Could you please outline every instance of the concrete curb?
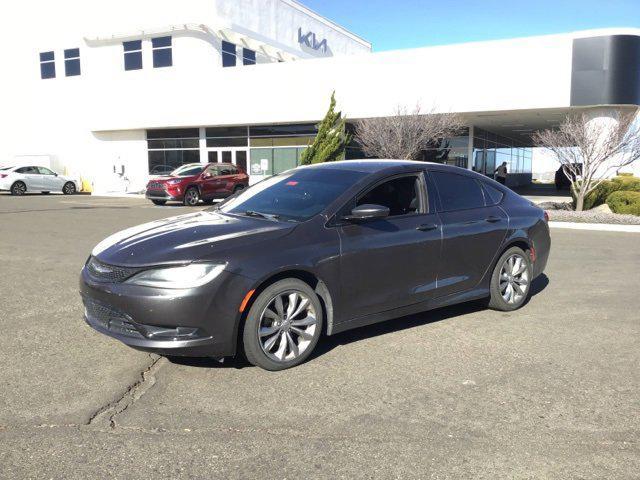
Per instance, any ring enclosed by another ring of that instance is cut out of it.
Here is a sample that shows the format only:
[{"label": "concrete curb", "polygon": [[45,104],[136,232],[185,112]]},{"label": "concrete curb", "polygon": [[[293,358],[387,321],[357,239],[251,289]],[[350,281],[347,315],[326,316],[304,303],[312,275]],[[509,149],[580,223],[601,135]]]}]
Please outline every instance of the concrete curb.
[{"label": "concrete curb", "polygon": [[557,222],[551,221],[549,224],[550,228],[558,228],[580,230],[602,231],[615,232],[619,232],[640,233],[640,225],[607,224],[571,222]]}]

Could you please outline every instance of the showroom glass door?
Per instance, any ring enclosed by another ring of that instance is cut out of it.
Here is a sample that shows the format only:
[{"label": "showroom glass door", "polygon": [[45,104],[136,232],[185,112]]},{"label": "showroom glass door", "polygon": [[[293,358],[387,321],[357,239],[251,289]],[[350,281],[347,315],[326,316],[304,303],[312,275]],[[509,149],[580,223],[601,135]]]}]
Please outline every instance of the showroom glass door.
[{"label": "showroom glass door", "polygon": [[248,148],[223,148],[207,149],[207,161],[210,163],[231,163],[239,166],[246,171],[248,166],[247,164],[248,152]]}]

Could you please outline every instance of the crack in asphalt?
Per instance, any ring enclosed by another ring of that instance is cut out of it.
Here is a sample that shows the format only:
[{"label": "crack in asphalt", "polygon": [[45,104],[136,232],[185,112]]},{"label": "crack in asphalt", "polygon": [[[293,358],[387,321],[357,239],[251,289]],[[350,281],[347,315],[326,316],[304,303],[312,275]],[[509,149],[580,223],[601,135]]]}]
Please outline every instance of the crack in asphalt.
[{"label": "crack in asphalt", "polygon": [[115,418],[117,416],[126,410],[138,400],[151,388],[156,384],[156,372],[167,362],[166,358],[148,354],[152,361],[140,375],[140,379],[128,387],[122,396],[99,408],[89,419],[85,426],[99,426],[115,429],[117,426]]}]

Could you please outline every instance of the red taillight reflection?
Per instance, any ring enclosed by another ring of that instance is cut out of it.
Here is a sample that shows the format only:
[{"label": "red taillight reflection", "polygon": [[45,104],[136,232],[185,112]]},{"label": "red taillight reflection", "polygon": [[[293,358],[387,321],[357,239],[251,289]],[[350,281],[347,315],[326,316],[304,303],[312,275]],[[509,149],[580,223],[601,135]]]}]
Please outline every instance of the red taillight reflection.
[{"label": "red taillight reflection", "polygon": [[536,252],[534,247],[532,246],[531,246],[529,251],[531,262],[531,263],[535,263],[536,259]]},{"label": "red taillight reflection", "polygon": [[544,211],[544,218],[545,222],[549,223],[549,215],[547,211]]}]

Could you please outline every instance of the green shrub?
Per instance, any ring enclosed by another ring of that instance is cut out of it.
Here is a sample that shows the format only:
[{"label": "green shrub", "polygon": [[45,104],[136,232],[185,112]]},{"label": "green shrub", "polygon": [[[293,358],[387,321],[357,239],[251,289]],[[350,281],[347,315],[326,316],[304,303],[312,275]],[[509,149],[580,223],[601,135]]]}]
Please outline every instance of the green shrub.
[{"label": "green shrub", "polygon": [[[585,198],[583,210],[588,210],[608,202],[607,201],[609,195],[618,191],[625,191],[640,192],[640,178],[629,175],[620,175],[610,180],[606,180],[601,183]],[[576,196],[572,189],[571,193],[572,194],[574,208],[576,203]]]},{"label": "green shrub", "polygon": [[617,191],[610,194],[607,199],[607,203],[608,205],[614,213],[629,214],[640,216],[640,192],[632,191]]},{"label": "green shrub", "polygon": [[633,191],[638,192],[640,191],[640,178],[632,176],[621,175],[614,178],[611,181],[620,187],[615,190],[629,191]]},{"label": "green shrub", "polygon": [[623,173],[619,173],[619,176],[622,177],[633,177],[633,173],[629,172],[625,172]]}]

